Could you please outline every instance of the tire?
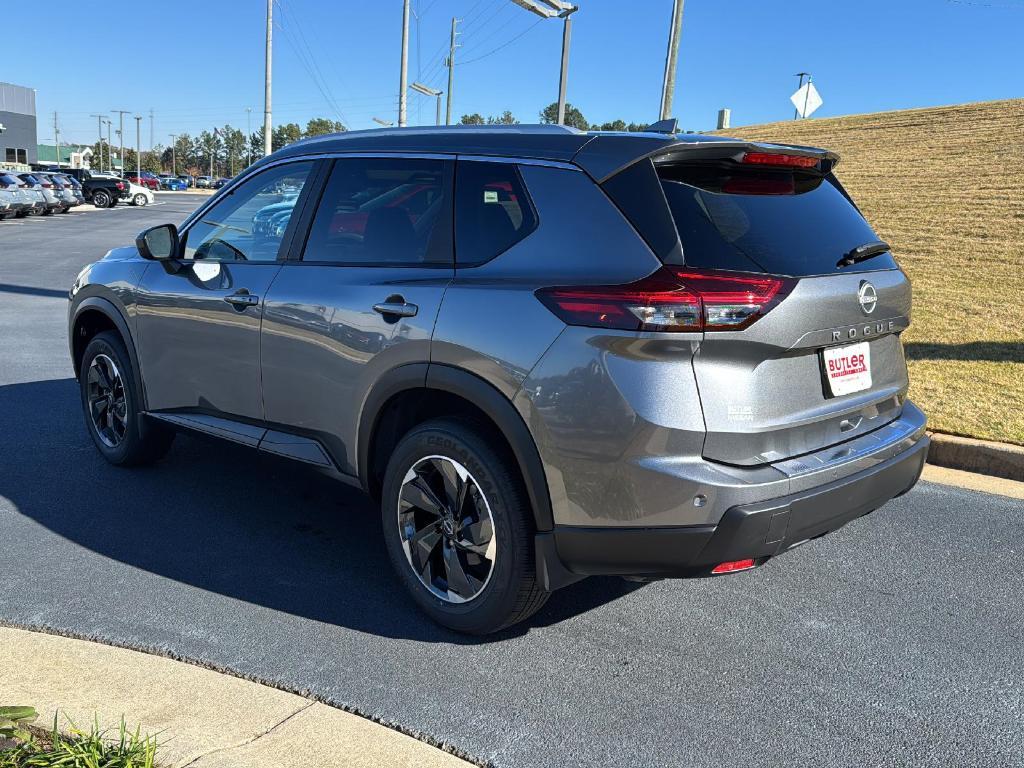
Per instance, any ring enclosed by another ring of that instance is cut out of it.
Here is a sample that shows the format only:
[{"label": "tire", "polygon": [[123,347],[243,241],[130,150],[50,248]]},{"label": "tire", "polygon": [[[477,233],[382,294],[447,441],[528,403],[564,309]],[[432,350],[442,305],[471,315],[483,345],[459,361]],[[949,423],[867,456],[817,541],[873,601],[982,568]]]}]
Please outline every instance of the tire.
[{"label": "tire", "polygon": [[143,193],[138,193],[133,196],[132,203],[134,206],[141,207],[145,207],[148,202],[147,198]]},{"label": "tire", "polygon": [[[528,618],[545,603],[549,595],[536,582],[532,513],[514,458],[505,451],[497,450],[487,432],[471,422],[440,418],[419,425],[402,438],[389,461],[384,480],[381,509],[385,545],[399,579],[420,608],[436,622],[457,632],[480,635],[497,631]],[[429,506],[452,509],[455,504],[434,504],[445,492],[444,473],[461,479],[463,506],[454,513],[433,514]],[[419,547],[410,546],[406,549],[409,539],[421,542]],[[407,502],[415,497],[423,506]],[[435,495],[424,493],[425,486]]]},{"label": "tire", "polygon": [[98,190],[93,193],[92,202],[96,208],[105,208],[109,207],[112,200],[112,198],[110,194],[103,190]]},{"label": "tire", "polygon": [[[96,335],[87,346],[82,361],[79,378],[81,398],[86,427],[97,448],[106,460],[112,464],[122,466],[136,466],[151,463],[166,454],[174,438],[174,432],[148,420],[141,414],[139,390],[129,355],[119,335],[108,331]],[[111,384],[109,398],[103,394],[107,383]]]}]

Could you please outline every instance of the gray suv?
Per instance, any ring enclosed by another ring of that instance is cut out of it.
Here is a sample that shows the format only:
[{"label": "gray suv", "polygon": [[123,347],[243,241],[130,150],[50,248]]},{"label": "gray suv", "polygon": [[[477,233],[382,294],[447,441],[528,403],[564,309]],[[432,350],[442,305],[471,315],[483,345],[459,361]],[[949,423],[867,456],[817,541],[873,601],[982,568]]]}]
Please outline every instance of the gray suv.
[{"label": "gray suv", "polygon": [[119,466],[151,462],[166,452],[177,429],[211,435],[314,467],[367,491],[380,505],[386,547],[400,580],[420,607],[441,624],[469,634],[495,631],[530,616],[554,590],[590,575],[613,574],[642,579],[726,574],[746,570],[876,509],[916,484],[928,450],[924,415],[911,403],[900,335],[910,324],[910,282],[832,173],[837,155],[814,148],[759,144],[704,135],[588,133],[555,126],[508,127],[377,130],[314,138],[289,145],[246,170],[179,225],[156,226],[82,271],[71,290],[68,337],[88,429],[101,454]]}]

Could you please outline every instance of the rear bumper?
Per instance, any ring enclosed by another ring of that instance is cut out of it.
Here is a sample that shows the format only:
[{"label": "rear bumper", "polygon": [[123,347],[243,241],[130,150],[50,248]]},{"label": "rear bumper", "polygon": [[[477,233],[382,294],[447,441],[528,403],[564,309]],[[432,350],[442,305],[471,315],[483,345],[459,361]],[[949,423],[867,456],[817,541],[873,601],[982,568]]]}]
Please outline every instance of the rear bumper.
[{"label": "rear bumper", "polygon": [[838,480],[770,500],[730,507],[716,525],[632,528],[559,526],[537,537],[538,574],[545,587],[552,590],[588,575],[623,575],[661,577],[706,575],[718,563],[749,558],[761,561],[835,529],[878,508],[914,487],[923,469],[930,441],[923,435],[907,449],[866,469]]}]

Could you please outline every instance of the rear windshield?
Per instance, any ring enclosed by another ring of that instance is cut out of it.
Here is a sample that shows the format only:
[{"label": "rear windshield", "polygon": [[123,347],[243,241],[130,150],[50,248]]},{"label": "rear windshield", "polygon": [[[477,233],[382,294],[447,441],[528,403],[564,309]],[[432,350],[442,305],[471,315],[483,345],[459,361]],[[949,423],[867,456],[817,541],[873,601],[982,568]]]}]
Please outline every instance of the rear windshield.
[{"label": "rear windshield", "polygon": [[733,163],[652,164],[645,160],[603,185],[663,262],[704,268],[769,273],[796,277],[894,268],[897,264],[889,252],[840,268],[837,263],[854,248],[880,240],[833,175],[800,171],[746,168]]}]

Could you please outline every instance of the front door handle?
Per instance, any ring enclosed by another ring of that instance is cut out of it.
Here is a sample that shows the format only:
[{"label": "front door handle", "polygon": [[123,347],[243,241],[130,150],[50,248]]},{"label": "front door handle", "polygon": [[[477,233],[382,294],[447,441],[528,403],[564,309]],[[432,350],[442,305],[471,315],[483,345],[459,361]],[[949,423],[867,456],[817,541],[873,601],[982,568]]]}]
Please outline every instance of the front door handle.
[{"label": "front door handle", "polygon": [[240,292],[223,297],[224,301],[238,308],[243,308],[251,306],[255,306],[259,304],[259,296]]},{"label": "front door handle", "polygon": [[412,317],[416,315],[418,311],[418,306],[413,304],[402,301],[388,301],[379,303],[373,305],[373,310],[382,315],[396,317]]}]

